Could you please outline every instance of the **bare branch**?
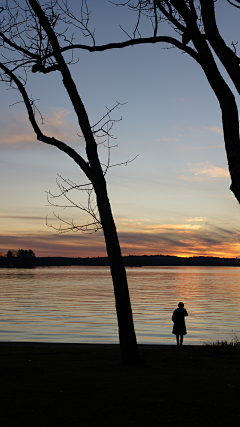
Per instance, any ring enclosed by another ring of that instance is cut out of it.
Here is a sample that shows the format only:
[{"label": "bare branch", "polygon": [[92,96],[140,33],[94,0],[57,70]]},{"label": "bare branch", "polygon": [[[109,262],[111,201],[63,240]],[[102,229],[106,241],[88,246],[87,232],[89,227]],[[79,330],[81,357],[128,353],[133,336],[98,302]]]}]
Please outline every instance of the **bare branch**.
[{"label": "bare branch", "polygon": [[187,53],[191,56],[199,63],[199,57],[197,52],[193,49],[185,45],[178,40],[172,37],[166,36],[158,36],[156,37],[151,37],[135,39],[131,39],[125,42],[113,43],[97,46],[89,46],[80,44],[76,44],[62,48],[61,49],[62,53],[72,49],[78,49],[87,50],[90,52],[99,52],[107,50],[116,49],[120,49],[125,47],[137,45],[142,44],[151,44],[162,43],[164,42],[173,45],[179,49]]},{"label": "bare branch", "polygon": [[237,44],[238,46],[238,41],[234,43],[232,40],[231,45],[233,48],[233,50],[236,56],[237,49],[236,51],[236,48]]},{"label": "bare branch", "polygon": [[13,48],[20,52],[24,53],[25,55],[34,59],[39,59],[39,55],[33,53],[26,49],[25,49],[18,45],[13,42],[9,39],[1,32],[0,31],[0,36],[5,43],[6,43]]},{"label": "bare branch", "polygon": [[24,102],[27,109],[29,120],[36,135],[38,140],[50,145],[52,145],[56,147],[70,156],[80,167],[85,173],[88,176],[89,180],[92,174],[89,166],[83,158],[73,149],[69,146],[63,142],[58,140],[53,137],[49,137],[43,134],[36,121],[32,102],[27,94],[26,90],[18,77],[10,70],[3,64],[0,63],[0,67],[6,75],[10,77],[9,83],[10,85],[14,82],[22,96]]},{"label": "bare branch", "polygon": [[154,18],[155,22],[154,31],[154,37],[158,36],[157,35],[158,28],[158,24],[157,9],[156,0],[154,0]]},{"label": "bare branch", "polygon": [[61,19],[65,24],[73,26],[76,28],[80,29],[81,32],[84,37],[90,37],[92,40],[94,46],[95,44],[95,28],[92,32],[88,27],[91,13],[88,8],[87,2],[86,0],[82,0],[81,8],[80,11],[80,15],[81,19],[78,19],[74,13],[70,8],[68,4],[67,0],[62,3],[63,7],[58,1],[58,6],[61,11],[63,12],[63,16],[61,16]]},{"label": "bare branch", "polygon": [[[230,4],[235,7],[240,9],[240,6],[239,6],[235,4],[230,0],[227,0],[229,4]],[[238,0],[234,0],[238,3],[240,3],[240,1]]]},{"label": "bare branch", "polygon": [[[51,224],[50,225],[46,219],[46,224],[50,227],[54,228],[59,234],[64,233],[72,231],[76,232],[79,231],[90,234],[94,233],[103,228],[102,226],[97,206],[96,199],[93,205],[93,200],[92,195],[94,191],[92,183],[87,183],[82,185],[78,185],[74,183],[69,179],[65,179],[59,175],[58,175],[61,180],[62,181],[56,180],[59,190],[58,194],[54,195],[49,191],[47,191],[47,197],[48,205],[64,209],[69,208],[77,208],[91,216],[93,220],[92,222],[88,222],[82,225],[75,224],[74,220],[69,221],[65,220],[58,214],[53,213],[56,218],[60,221],[60,225],[56,227]],[[73,191],[77,190],[84,194],[88,197],[85,203],[81,202],[76,203],[68,194]],[[55,199],[60,199],[63,197],[66,202],[62,204],[56,202]],[[61,225],[64,224],[64,227]]]},{"label": "bare branch", "polygon": [[109,168],[119,166],[124,166],[122,165],[126,166],[130,163],[134,161],[139,155],[136,155],[133,159],[129,160],[128,158],[128,160],[124,162],[118,163],[111,165],[103,165],[107,167],[108,170]]}]

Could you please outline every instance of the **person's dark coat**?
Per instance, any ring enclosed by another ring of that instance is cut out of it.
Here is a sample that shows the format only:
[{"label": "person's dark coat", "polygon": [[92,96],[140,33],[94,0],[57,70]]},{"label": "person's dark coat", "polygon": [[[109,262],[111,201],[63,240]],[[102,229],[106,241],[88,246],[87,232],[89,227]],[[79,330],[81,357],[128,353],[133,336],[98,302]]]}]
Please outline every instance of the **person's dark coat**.
[{"label": "person's dark coat", "polygon": [[188,315],[187,311],[183,308],[177,308],[173,313],[172,320],[174,323],[172,333],[176,335],[185,335],[187,334],[185,322],[185,316],[189,316]]}]

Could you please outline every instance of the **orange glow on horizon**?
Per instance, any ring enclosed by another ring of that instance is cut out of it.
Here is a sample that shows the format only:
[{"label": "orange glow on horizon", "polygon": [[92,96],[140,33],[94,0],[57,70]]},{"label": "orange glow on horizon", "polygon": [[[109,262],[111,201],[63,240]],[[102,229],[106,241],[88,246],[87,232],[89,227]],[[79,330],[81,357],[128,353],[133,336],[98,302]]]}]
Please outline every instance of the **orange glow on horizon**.
[{"label": "orange glow on horizon", "polygon": [[[154,232],[150,230],[142,232],[136,231],[118,231],[120,243],[123,256],[134,255],[138,256],[147,255],[165,255],[182,257],[205,256],[212,257],[235,258],[240,256],[240,245],[238,232],[228,233],[226,242],[226,235],[210,231],[207,233],[195,229],[192,234],[188,229],[183,231],[173,227],[172,231],[168,229]],[[35,233],[22,231],[22,233],[4,234],[0,235],[1,248],[0,252],[6,253],[7,250],[32,249],[38,257],[52,256],[73,257],[103,257],[107,256],[103,233],[99,233],[92,235],[78,234],[74,233],[64,234],[55,234],[43,232]]]},{"label": "orange glow on horizon", "polygon": [[[183,258],[203,256],[206,257],[236,258],[240,255],[240,250],[239,245],[231,250],[225,247],[213,249],[203,247],[199,247],[196,249],[189,246],[183,250],[176,248],[166,248],[168,247],[160,248],[148,248],[141,246],[127,245],[126,247],[123,243],[121,246],[123,256],[141,256],[145,255],[149,256],[153,255],[175,256]],[[72,257],[76,258],[79,257],[83,258],[90,257],[106,257],[107,255],[105,245],[103,244],[96,245],[93,243],[85,246],[81,246],[68,244],[50,245],[46,244],[46,248],[40,247],[36,244],[24,245],[25,244],[6,246],[0,252],[5,253],[9,250],[17,250],[20,248],[27,249],[31,248],[35,253],[37,257]]]}]

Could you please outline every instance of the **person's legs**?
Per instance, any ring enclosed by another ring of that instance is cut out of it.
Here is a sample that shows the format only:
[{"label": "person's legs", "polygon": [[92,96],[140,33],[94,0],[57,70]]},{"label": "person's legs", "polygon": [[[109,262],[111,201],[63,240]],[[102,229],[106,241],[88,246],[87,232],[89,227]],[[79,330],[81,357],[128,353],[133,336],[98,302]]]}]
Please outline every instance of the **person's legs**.
[{"label": "person's legs", "polygon": [[178,345],[179,347],[179,335],[176,335],[177,346]]},{"label": "person's legs", "polygon": [[183,335],[180,335],[180,345],[184,344],[183,343]]}]

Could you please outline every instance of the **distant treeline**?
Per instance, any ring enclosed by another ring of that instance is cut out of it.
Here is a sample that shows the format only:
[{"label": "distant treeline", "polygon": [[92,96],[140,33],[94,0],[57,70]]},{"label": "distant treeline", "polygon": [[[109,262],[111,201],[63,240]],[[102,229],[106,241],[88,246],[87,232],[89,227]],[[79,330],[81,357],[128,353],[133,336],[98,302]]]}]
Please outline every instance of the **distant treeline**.
[{"label": "distant treeline", "polygon": [[[154,255],[146,256],[148,255],[138,256],[131,255],[123,257],[124,265],[130,267],[153,266],[233,266],[240,267],[240,259],[236,258],[203,257],[203,256],[184,258],[175,256],[163,255]],[[66,266],[71,265],[94,266],[109,266],[109,262],[108,257],[79,258],[61,257],[37,257],[35,261],[35,266]]]},{"label": "distant treeline", "polygon": [[35,267],[35,261],[36,259],[35,254],[30,248],[29,250],[19,249],[18,251],[14,251],[8,250],[6,254],[0,256],[0,267],[15,268],[31,268]]},{"label": "distant treeline", "polygon": [[[19,268],[32,268],[36,266],[41,266],[45,267],[52,266],[109,266],[109,262],[108,257],[76,258],[70,257],[35,257],[33,250],[19,250],[14,253],[10,251],[3,256],[0,256],[0,267]],[[157,266],[231,266],[240,267],[240,259],[236,258],[225,258],[200,256],[184,258],[175,256],[163,255],[154,255],[146,256],[148,255],[138,256],[131,255],[123,257],[124,265],[128,267]]]}]

